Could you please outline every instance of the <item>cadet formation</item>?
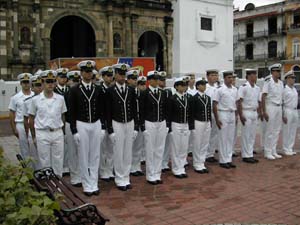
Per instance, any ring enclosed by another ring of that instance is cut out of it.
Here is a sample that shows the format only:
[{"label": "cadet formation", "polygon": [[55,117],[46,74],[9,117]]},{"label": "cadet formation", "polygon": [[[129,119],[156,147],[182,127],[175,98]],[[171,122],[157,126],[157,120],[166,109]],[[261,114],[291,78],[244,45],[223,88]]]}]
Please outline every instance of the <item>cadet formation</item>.
[{"label": "cadet formation", "polygon": [[[60,176],[69,173],[71,184],[76,187],[82,187],[84,194],[90,196],[99,194],[101,182],[114,182],[119,190],[126,191],[133,188],[129,176],[144,176],[149,185],[159,185],[163,183],[161,173],[171,171],[176,179],[188,178],[186,171],[188,165],[187,156],[192,154],[192,166],[195,172],[201,174],[209,173],[209,166],[216,164],[225,169],[237,168],[232,159],[236,154],[234,150],[237,132],[237,124],[241,123],[241,155],[243,163],[259,163],[255,157],[254,145],[259,120],[262,126],[262,145],[264,157],[269,160],[279,159],[283,156],[277,153],[277,143],[281,129],[283,136],[282,153],[287,156],[295,155],[294,146],[298,121],[297,105],[298,101],[298,93],[294,86],[295,76],[293,71],[286,72],[281,82],[281,64],[275,64],[269,67],[270,75],[265,78],[262,89],[256,85],[257,79],[257,71],[253,69],[246,69],[246,82],[238,88],[235,85],[235,74],[231,71],[206,70],[206,78],[195,79],[194,73],[175,79],[174,87],[166,87],[166,71],[149,71],[145,77],[137,70],[126,64],[119,64],[103,67],[98,72],[94,61],[86,60],[77,64],[78,70],[69,71],[66,67],[55,70],[39,70],[33,75],[24,72],[18,76],[22,90],[12,97],[9,105],[11,126],[15,135],[19,141],[21,154],[25,159],[32,158],[31,166],[36,170],[46,167],[52,167],[55,173]],[[101,82],[95,78],[101,74]],[[145,163],[145,174],[141,168]],[[221,84],[219,77],[223,79]]]}]

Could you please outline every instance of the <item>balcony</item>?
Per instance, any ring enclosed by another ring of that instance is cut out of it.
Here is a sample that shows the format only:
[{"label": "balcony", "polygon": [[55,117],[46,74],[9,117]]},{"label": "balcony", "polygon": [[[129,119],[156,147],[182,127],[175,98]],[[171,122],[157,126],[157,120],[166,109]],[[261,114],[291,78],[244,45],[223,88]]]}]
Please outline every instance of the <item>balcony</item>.
[{"label": "balcony", "polygon": [[258,31],[250,33],[246,33],[242,34],[238,33],[239,34],[234,35],[234,39],[238,41],[249,40],[249,39],[264,38],[268,38],[270,36],[283,35],[285,33],[283,29],[281,28],[276,29],[278,30],[268,30]]},{"label": "balcony", "polygon": [[300,33],[300,23],[293,23],[295,24],[291,24],[288,30],[288,33]]},{"label": "balcony", "polygon": [[269,60],[267,61],[276,60],[284,60],[285,58],[285,52],[279,52],[278,51],[277,56],[273,56],[266,54],[261,54],[245,56],[239,56],[241,55],[235,56],[235,62],[245,62],[258,61],[262,61]]},{"label": "balcony", "polygon": [[172,11],[172,4],[170,2],[164,3],[163,3],[156,1],[136,1],[135,4],[136,7],[142,8],[157,9],[169,11]]}]

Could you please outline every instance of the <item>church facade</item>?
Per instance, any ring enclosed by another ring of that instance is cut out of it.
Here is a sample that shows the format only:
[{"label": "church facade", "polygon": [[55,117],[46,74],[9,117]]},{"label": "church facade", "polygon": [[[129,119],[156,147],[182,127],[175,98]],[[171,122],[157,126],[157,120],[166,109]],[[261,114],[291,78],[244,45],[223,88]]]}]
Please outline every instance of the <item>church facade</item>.
[{"label": "church facade", "polygon": [[38,68],[45,69],[50,59],[61,57],[156,57],[156,69],[165,70],[170,74],[172,73],[172,49],[173,31],[172,4],[166,0],[65,0],[61,1],[55,0],[42,1],[38,0],[0,0],[0,79],[9,80],[14,80],[19,73],[24,72],[34,73]]}]

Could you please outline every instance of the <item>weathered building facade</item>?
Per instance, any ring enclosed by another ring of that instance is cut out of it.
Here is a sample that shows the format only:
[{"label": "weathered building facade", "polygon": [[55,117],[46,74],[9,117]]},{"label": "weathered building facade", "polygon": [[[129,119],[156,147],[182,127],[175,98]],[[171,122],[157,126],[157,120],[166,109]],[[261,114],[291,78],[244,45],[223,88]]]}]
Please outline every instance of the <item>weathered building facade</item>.
[{"label": "weathered building facade", "polygon": [[10,80],[15,79],[17,74],[21,72],[33,72],[38,68],[43,69],[47,67],[47,62],[51,59],[63,57],[156,57],[156,69],[166,70],[170,75],[172,71],[172,47],[173,31],[172,6],[170,2],[165,0],[86,0],[0,0],[0,79]]}]

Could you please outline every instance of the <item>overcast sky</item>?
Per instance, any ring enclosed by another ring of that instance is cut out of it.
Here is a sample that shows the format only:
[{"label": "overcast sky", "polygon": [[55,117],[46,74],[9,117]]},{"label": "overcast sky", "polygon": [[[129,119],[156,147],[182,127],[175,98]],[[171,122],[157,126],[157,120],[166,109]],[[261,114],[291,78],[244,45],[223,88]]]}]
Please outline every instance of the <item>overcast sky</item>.
[{"label": "overcast sky", "polygon": [[283,0],[234,0],[234,6],[235,8],[239,8],[240,10],[244,9],[244,8],[248,3],[252,3],[256,6],[268,5],[269,4],[285,1]]}]

